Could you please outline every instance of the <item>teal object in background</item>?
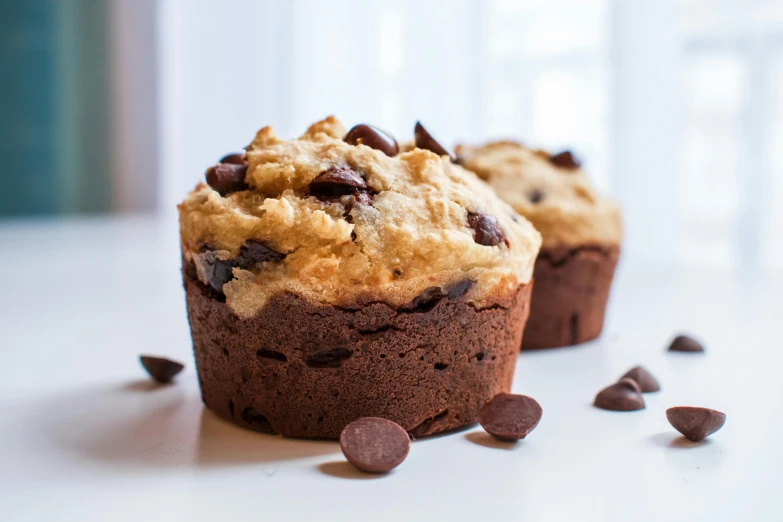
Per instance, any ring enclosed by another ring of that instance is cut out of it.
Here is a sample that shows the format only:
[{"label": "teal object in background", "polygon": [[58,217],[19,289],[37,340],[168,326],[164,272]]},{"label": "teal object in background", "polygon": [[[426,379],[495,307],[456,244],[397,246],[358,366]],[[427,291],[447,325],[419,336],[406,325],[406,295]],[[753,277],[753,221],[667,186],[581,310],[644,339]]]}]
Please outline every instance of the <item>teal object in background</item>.
[{"label": "teal object in background", "polygon": [[103,0],[24,0],[0,2],[0,70],[4,79],[0,84],[0,154],[2,165],[3,188],[0,192],[0,216],[37,215],[106,211],[110,208],[109,106],[108,101],[107,2]]}]

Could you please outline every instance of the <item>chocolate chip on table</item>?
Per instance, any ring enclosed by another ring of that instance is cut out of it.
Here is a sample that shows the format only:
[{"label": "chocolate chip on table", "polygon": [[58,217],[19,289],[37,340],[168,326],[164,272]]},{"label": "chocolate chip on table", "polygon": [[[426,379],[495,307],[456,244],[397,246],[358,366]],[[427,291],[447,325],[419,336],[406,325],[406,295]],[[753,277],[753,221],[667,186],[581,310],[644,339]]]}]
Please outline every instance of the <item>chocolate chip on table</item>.
[{"label": "chocolate chip on table", "polygon": [[343,430],[340,436],[340,444],[342,452],[348,461],[359,470],[369,473],[385,473],[393,469],[403,462],[407,456],[410,448],[410,438],[407,432],[399,425],[389,420],[376,417],[362,417],[348,424]]},{"label": "chocolate chip on table", "polygon": [[366,182],[360,173],[347,166],[337,166],[328,169],[321,173],[310,183],[309,188],[310,195],[322,200],[338,199],[341,196],[369,191]]},{"label": "chocolate chip on table", "polygon": [[474,239],[476,243],[486,246],[496,246],[506,241],[505,235],[499,225],[496,217],[485,214],[468,212],[468,225],[473,231]]},{"label": "chocolate chip on table", "polygon": [[415,141],[415,146],[418,148],[428,150],[440,156],[446,155],[453,161],[455,160],[454,156],[433,138],[427,130],[417,121],[414,129]]},{"label": "chocolate chip on table", "polygon": [[246,190],[249,188],[245,181],[248,166],[244,164],[221,163],[211,167],[206,172],[206,182],[223,197],[231,193]]},{"label": "chocolate chip on table", "polygon": [[686,335],[678,335],[672,342],[668,348],[668,351],[686,352],[693,353],[705,352],[703,345],[694,339]]},{"label": "chocolate chip on table", "polygon": [[545,195],[542,191],[538,189],[534,189],[528,193],[528,198],[531,203],[536,204],[540,202],[544,199]]},{"label": "chocolate chip on table", "polygon": [[344,141],[352,145],[364,145],[382,152],[388,156],[393,157],[399,153],[399,147],[397,142],[391,135],[380,129],[374,126],[366,124],[360,124],[353,127],[345,136]]},{"label": "chocolate chip on table", "polygon": [[645,405],[639,385],[633,380],[629,378],[622,378],[617,382],[601,390],[596,396],[594,402],[594,406],[602,409],[614,411],[632,411],[644,409]]},{"label": "chocolate chip on table", "polygon": [[141,355],[140,360],[141,364],[153,379],[160,383],[169,383],[173,377],[179,373],[184,367],[184,365],[175,361],[166,358],[147,355]]},{"label": "chocolate chip on table", "polygon": [[660,386],[657,380],[644,368],[640,366],[636,366],[624,374],[621,378],[629,378],[635,381],[643,393],[655,392],[660,390]]},{"label": "chocolate chip on table", "polygon": [[570,170],[574,170],[579,169],[581,165],[579,160],[574,156],[570,150],[566,150],[556,154],[549,156],[549,161],[554,165],[561,168]]},{"label": "chocolate chip on table", "polygon": [[723,427],[726,419],[726,415],[719,411],[707,408],[681,406],[667,409],[666,414],[668,420],[673,427],[688,439],[695,442],[700,442]]},{"label": "chocolate chip on table", "polygon": [[515,440],[524,439],[540,422],[542,415],[542,408],[536,400],[528,396],[504,393],[496,395],[479,410],[478,421],[487,432],[497,438],[504,440]]},{"label": "chocolate chip on table", "polygon": [[240,152],[238,153],[231,153],[226,155],[220,159],[219,163],[228,164],[247,165],[247,158],[245,152]]}]

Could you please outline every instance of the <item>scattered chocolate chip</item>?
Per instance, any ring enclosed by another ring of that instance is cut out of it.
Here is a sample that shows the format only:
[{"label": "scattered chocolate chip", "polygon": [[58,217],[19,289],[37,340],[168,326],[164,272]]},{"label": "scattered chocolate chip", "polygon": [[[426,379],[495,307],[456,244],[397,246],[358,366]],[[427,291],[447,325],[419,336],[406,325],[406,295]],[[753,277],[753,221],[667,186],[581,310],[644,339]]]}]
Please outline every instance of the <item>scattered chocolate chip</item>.
[{"label": "scattered chocolate chip", "polygon": [[640,366],[636,366],[624,374],[621,378],[629,378],[636,382],[643,394],[644,393],[655,392],[660,390],[660,386],[657,380],[644,368]]},{"label": "scattered chocolate chip", "polygon": [[206,182],[223,197],[231,193],[246,190],[250,187],[245,183],[245,178],[248,168],[246,164],[221,163],[211,167],[206,172]]},{"label": "scattered chocolate chip", "polygon": [[666,414],[668,420],[673,427],[688,439],[695,442],[700,442],[723,427],[726,419],[726,415],[719,411],[707,408],[699,407],[690,407],[682,406],[667,409]]},{"label": "scattered chocolate chip", "polygon": [[230,164],[243,165],[247,165],[247,159],[245,153],[241,152],[242,153],[231,153],[226,155],[220,159],[219,163]]},{"label": "scattered chocolate chip", "polygon": [[543,200],[545,196],[543,192],[542,191],[538,189],[534,189],[528,193],[528,198],[531,203],[535,204],[539,203]]},{"label": "scattered chocolate chip", "polygon": [[415,146],[418,148],[428,150],[440,156],[446,155],[454,162],[454,156],[435,140],[425,128],[417,121],[414,131],[415,139]]},{"label": "scattered chocolate chip", "polygon": [[255,240],[247,240],[241,247],[236,261],[238,267],[245,269],[249,268],[259,263],[266,262],[278,262],[285,258],[285,255],[265,245],[263,242]]},{"label": "scattered chocolate chip", "polygon": [[393,469],[403,462],[407,456],[410,448],[410,439],[406,431],[399,425],[389,420],[376,417],[362,417],[352,422],[345,427],[340,436],[340,447],[347,460],[359,470],[369,473],[385,473]]},{"label": "scattered chocolate chip", "polygon": [[445,370],[448,366],[448,364],[447,363],[443,363],[439,362],[434,364],[434,369],[438,371],[440,371]]},{"label": "scattered chocolate chip", "polygon": [[311,367],[316,368],[337,368],[341,366],[342,362],[348,359],[352,356],[352,350],[343,347],[340,347],[320,352],[310,356],[306,360],[306,364]]},{"label": "scattered chocolate chip", "polygon": [[344,141],[352,145],[364,145],[382,152],[388,156],[393,157],[399,153],[399,147],[397,142],[391,135],[380,129],[374,126],[366,124],[360,124],[353,127],[345,136]]},{"label": "scattered chocolate chip", "polygon": [[481,245],[488,246],[496,246],[506,241],[505,236],[497,220],[494,216],[478,213],[468,212],[468,226],[472,229],[475,242]]},{"label": "scattered chocolate chip", "polygon": [[252,425],[253,429],[264,433],[275,434],[275,431],[266,417],[259,411],[252,407],[247,407],[242,411],[241,416],[242,420],[251,425]]},{"label": "scattered chocolate chip", "polygon": [[668,348],[668,351],[673,351],[694,353],[703,352],[705,351],[703,345],[694,339],[686,335],[678,335],[672,342]]},{"label": "scattered chocolate chip", "polygon": [[140,355],[140,362],[145,369],[154,380],[160,383],[169,383],[173,377],[179,373],[185,367],[181,363],[165,358],[147,355]]},{"label": "scattered chocolate chip", "polygon": [[570,150],[566,150],[557,154],[549,156],[549,161],[554,165],[561,168],[571,170],[579,169],[581,165],[579,160],[574,156]]},{"label": "scattered chocolate chip", "polygon": [[515,440],[524,439],[540,422],[542,415],[542,408],[536,400],[528,396],[505,393],[501,393],[496,395],[479,410],[478,421],[487,432],[497,438],[504,440]]},{"label": "scattered chocolate chip", "polygon": [[629,378],[622,378],[617,382],[601,390],[596,396],[594,402],[594,406],[602,409],[614,411],[632,411],[644,409],[645,405],[639,385],[633,380]]},{"label": "scattered chocolate chip", "polygon": [[329,200],[338,198],[344,195],[348,195],[368,190],[365,180],[360,173],[347,166],[340,166],[338,167],[331,167],[320,174],[310,183],[309,188],[310,194],[321,200]]}]

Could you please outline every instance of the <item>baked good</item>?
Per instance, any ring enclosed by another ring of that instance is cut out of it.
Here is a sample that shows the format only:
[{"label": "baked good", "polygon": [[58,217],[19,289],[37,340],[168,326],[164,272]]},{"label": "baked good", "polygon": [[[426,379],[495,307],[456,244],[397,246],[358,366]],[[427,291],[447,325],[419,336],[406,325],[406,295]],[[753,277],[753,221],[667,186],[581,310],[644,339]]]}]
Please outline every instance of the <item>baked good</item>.
[{"label": "baked good", "polygon": [[532,222],[543,236],[542,248],[535,265],[532,306],[522,345],[523,349],[547,348],[578,344],[596,338],[601,332],[612,279],[619,255],[622,232],[620,209],[616,203],[597,192],[571,152],[567,151],[552,155],[542,150],[532,149],[511,141],[497,141],[478,147],[458,146],[456,150],[459,162],[487,182],[520,214]]},{"label": "baked good", "polygon": [[532,269],[540,246],[540,235],[527,220],[521,219],[485,184],[444,156],[414,146],[403,152],[392,137],[368,125],[356,126],[349,132],[332,116],[311,126],[299,139],[282,140],[268,126],[259,131],[243,155],[232,155],[206,172],[207,183],[200,183],[179,206],[184,285],[203,402],[218,415],[244,427],[291,436],[337,439],[345,425],[360,417],[384,417],[419,437],[475,422],[478,409],[495,394],[509,390],[529,305]]}]

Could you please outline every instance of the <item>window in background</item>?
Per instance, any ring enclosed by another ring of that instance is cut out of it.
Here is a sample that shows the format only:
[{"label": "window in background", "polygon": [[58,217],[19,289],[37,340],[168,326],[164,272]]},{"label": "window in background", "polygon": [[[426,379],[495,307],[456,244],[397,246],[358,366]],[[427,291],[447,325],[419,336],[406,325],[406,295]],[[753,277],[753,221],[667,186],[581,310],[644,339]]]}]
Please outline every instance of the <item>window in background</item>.
[{"label": "window in background", "polygon": [[0,194],[0,215],[26,215],[105,211],[110,208],[109,195],[112,181],[110,172],[108,100],[109,94],[106,16],[109,0],[73,0],[65,3],[52,0],[31,0],[24,2],[0,2],[0,69],[4,74],[0,90],[0,153],[3,158],[3,174],[10,182]]},{"label": "window in background", "polygon": [[772,88],[774,106],[770,108],[770,113],[774,115],[769,150],[770,172],[769,187],[765,194],[766,201],[771,202],[768,221],[764,223],[762,244],[764,245],[763,258],[764,265],[768,267],[783,267],[783,206],[779,203],[783,201],[783,147],[779,146],[783,143],[783,50],[776,53],[773,71]]},{"label": "window in background", "polygon": [[487,57],[485,95],[483,101],[483,128],[489,136],[518,138],[532,145],[553,149],[572,147],[582,156],[595,182],[604,190],[609,190],[607,129],[608,53],[608,2],[604,0],[558,0],[549,2],[502,0],[493,0],[490,4],[485,46]]},{"label": "window in background", "polygon": [[680,202],[682,215],[683,237],[682,254],[688,262],[729,265],[735,249],[733,229],[739,213],[739,156],[741,113],[747,94],[747,76],[743,61],[737,54],[729,52],[721,53],[705,52],[691,54],[685,62],[685,97],[686,109],[680,182]]},{"label": "window in background", "polygon": [[686,260],[701,264],[733,265],[742,269],[760,267],[783,267],[783,239],[779,231],[783,226],[783,213],[771,203],[783,198],[783,157],[775,144],[783,141],[783,66],[783,3],[773,0],[680,0],[686,85],[685,131],[682,155],[680,206],[683,217],[682,251]]}]

